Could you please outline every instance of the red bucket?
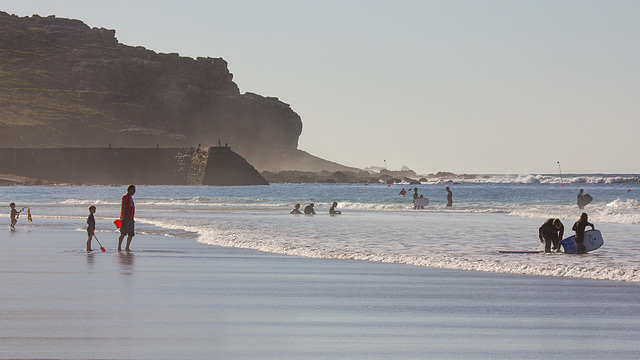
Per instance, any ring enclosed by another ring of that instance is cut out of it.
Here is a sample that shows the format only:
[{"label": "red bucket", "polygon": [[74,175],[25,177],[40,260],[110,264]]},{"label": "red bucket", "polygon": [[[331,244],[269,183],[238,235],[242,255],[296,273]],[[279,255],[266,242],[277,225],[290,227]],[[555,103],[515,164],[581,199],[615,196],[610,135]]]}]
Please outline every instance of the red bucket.
[{"label": "red bucket", "polygon": [[122,224],[121,225],[121,221],[120,219],[116,219],[114,222],[115,226],[118,228],[120,228]]}]

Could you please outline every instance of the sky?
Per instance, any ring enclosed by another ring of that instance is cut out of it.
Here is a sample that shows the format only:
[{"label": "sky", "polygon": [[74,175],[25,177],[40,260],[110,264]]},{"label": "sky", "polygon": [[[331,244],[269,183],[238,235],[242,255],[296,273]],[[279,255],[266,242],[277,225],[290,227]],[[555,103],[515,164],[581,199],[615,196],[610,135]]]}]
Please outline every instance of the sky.
[{"label": "sky", "polygon": [[42,15],[79,19],[91,27],[115,29],[119,43],[182,56],[224,58],[241,91],[279,98],[301,116],[303,127],[298,148],[325,159],[356,168],[375,166],[396,170],[405,166],[423,175],[443,171],[466,174],[640,173],[640,1],[544,0],[440,0],[358,0],[174,1],[0,0],[0,10],[21,16]]}]

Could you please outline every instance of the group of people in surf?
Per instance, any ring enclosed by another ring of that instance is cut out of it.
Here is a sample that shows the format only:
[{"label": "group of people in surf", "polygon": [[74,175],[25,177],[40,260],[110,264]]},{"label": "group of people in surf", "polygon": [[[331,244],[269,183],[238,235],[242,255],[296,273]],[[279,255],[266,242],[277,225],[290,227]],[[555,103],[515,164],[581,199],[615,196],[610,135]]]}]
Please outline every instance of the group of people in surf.
[{"label": "group of people in surf", "polygon": [[[539,229],[539,236],[540,242],[545,244],[545,252],[560,252],[560,242],[562,239],[564,232],[564,226],[560,220],[556,218],[551,218],[544,222]],[[588,221],[588,214],[583,212],[580,216],[579,220],[574,223],[572,230],[575,231],[575,239],[578,254],[585,254],[586,250],[584,244],[584,240],[585,228],[590,225],[593,231],[595,229],[594,225]],[[584,194],[584,190],[580,188],[577,198],[577,204],[580,209],[584,209],[584,206],[591,202],[592,198],[589,194]]]},{"label": "group of people in surf", "polygon": [[[560,252],[560,242],[562,239],[564,232],[564,225],[558,218],[550,218],[542,224],[539,229],[539,236],[540,242],[545,244],[545,252]],[[586,227],[589,226],[595,231],[595,228],[593,224],[589,222],[587,213],[581,213],[579,220],[574,223],[572,230],[575,231],[575,240],[577,247],[577,254],[585,254],[586,250],[584,244],[584,236]]]},{"label": "group of people in surf", "polygon": [[[118,241],[118,251],[122,251],[121,249],[124,237],[127,236],[125,251],[130,251],[130,245],[135,234],[134,223],[135,205],[132,197],[136,191],[135,185],[129,185],[126,193],[122,196],[120,217],[117,221],[116,225],[120,230],[120,235]],[[95,238],[103,252],[105,251],[95,235],[96,224],[94,215],[96,212],[96,206],[92,205],[88,207],[89,215],[87,219],[87,234],[86,251],[91,253],[92,249],[91,243],[93,238]],[[10,227],[14,231],[19,215],[25,210],[24,206],[21,210],[16,210],[16,205],[12,202],[10,205],[11,210],[10,215],[11,220]],[[32,222],[30,209],[26,207],[28,215],[28,221]]]},{"label": "group of people in surf", "polygon": [[[301,206],[298,202],[290,212],[290,214],[299,214],[312,215],[316,214],[314,207],[315,207],[314,203],[311,203],[304,208],[303,212],[299,211]],[[341,214],[341,211],[335,209],[338,205],[338,203],[334,201],[329,210],[329,214],[333,215],[337,214]]]},{"label": "group of people in surf", "polygon": [[[414,209],[424,209],[424,206],[417,206],[416,203],[416,199],[422,198],[425,196],[423,195],[419,195],[418,192],[418,188],[416,187],[415,186],[413,195]],[[453,194],[448,185],[445,189],[447,193],[447,200],[446,207],[452,207],[453,201]],[[399,193],[400,196],[404,196],[408,193],[407,192],[403,187]]]}]

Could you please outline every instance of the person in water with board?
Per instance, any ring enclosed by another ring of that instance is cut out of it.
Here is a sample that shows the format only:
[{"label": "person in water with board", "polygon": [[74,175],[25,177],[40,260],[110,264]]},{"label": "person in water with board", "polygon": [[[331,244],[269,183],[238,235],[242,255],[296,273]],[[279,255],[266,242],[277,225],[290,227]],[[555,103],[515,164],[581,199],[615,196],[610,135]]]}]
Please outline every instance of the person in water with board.
[{"label": "person in water with board", "polygon": [[336,214],[341,214],[341,211],[338,211],[334,209],[338,206],[338,203],[334,201],[330,209],[329,210],[329,214],[333,215]]},{"label": "person in water with board", "polygon": [[302,214],[301,210],[300,212],[300,206],[302,206],[298,203],[293,207],[295,208],[291,210],[290,214]]},{"label": "person in water with board", "polygon": [[[555,218],[551,218],[546,221],[540,226],[539,231],[539,238],[542,243],[545,243],[545,252],[548,253],[552,250],[558,252],[560,248],[560,244],[559,243],[564,233],[564,227],[562,223],[559,219]],[[553,248],[550,246],[553,245]]]},{"label": "person in water with board", "polygon": [[584,244],[584,235],[586,226],[591,226],[592,230],[596,230],[595,229],[594,225],[588,221],[588,216],[586,213],[582,213],[578,221],[573,225],[572,230],[576,231],[575,239],[577,247],[577,254],[585,254],[586,250]]},{"label": "person in water with board", "polygon": [[580,189],[578,194],[577,197],[577,204],[579,208],[580,209],[584,209],[583,200],[584,194],[584,190],[582,189]]}]

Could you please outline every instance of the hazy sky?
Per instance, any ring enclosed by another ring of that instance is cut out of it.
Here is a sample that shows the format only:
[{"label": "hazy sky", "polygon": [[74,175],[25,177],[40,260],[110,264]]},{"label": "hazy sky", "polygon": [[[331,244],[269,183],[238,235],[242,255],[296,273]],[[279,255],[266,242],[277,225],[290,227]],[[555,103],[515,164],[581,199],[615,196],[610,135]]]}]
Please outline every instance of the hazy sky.
[{"label": "hazy sky", "polygon": [[298,148],[320,157],[353,167],[385,166],[395,171],[404,165],[422,174],[444,171],[460,173],[558,173],[558,160],[564,173],[640,173],[640,1],[539,0],[445,1],[362,0],[174,1],[0,0],[0,10],[22,16],[37,14],[79,19],[91,27],[113,28],[120,43],[191,57],[224,57],[241,91],[280,98],[302,117],[303,129]]}]

